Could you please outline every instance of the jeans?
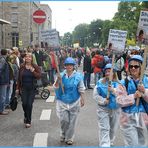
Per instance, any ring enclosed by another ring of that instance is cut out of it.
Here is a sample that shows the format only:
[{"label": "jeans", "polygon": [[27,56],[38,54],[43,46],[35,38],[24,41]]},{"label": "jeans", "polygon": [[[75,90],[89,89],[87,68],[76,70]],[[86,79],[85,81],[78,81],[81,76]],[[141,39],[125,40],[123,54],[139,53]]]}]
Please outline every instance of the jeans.
[{"label": "jeans", "polygon": [[49,79],[49,83],[52,84],[54,83],[54,80],[55,70],[56,69],[52,68],[53,69],[48,71]]},{"label": "jeans", "polygon": [[14,81],[12,80],[10,80],[10,83],[7,87],[6,98],[5,102],[5,106],[11,105],[10,104],[10,102],[13,90],[13,85]]},{"label": "jeans", "polygon": [[25,122],[30,124],[31,122],[32,111],[34,99],[35,97],[35,90],[34,89],[22,88],[22,97],[21,95],[22,101],[22,105],[24,113],[24,119],[27,121]]},{"label": "jeans", "polygon": [[88,88],[90,87],[90,83],[91,73],[85,73],[84,76],[84,83],[85,87],[89,87]]},{"label": "jeans", "polygon": [[81,62],[81,57],[78,57],[78,66],[80,66]]},{"label": "jeans", "polygon": [[6,94],[7,88],[8,85],[0,85],[0,112],[3,112],[4,110],[5,102],[6,98]]},{"label": "jeans", "polygon": [[97,72],[99,73],[95,73],[95,79],[94,82],[95,80],[95,85],[96,85],[99,79],[103,77],[103,72]]}]

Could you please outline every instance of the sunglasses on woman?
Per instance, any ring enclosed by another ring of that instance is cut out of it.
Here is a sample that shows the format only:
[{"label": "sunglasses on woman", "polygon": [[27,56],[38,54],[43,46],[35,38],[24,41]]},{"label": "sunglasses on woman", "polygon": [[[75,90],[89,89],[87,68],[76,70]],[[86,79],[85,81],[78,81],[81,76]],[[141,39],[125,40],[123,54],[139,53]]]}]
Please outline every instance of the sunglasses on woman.
[{"label": "sunglasses on woman", "polygon": [[129,65],[129,68],[132,69],[133,68],[137,69],[141,66],[137,65]]}]

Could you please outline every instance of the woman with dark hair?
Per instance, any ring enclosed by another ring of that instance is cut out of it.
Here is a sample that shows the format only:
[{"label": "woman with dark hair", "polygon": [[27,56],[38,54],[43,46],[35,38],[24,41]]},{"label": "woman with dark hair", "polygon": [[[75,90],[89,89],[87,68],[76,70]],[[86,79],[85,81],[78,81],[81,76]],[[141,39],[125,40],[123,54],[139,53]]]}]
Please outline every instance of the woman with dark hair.
[{"label": "woman with dark hair", "polygon": [[40,79],[41,75],[41,71],[39,67],[35,64],[32,63],[33,59],[33,57],[31,53],[26,53],[25,57],[24,58],[24,62],[21,66],[19,72],[18,84],[18,88],[21,93],[22,105],[24,113],[24,121],[26,128],[32,127],[31,126],[31,122],[32,108],[35,96],[35,91],[36,83],[35,85],[36,79]]}]

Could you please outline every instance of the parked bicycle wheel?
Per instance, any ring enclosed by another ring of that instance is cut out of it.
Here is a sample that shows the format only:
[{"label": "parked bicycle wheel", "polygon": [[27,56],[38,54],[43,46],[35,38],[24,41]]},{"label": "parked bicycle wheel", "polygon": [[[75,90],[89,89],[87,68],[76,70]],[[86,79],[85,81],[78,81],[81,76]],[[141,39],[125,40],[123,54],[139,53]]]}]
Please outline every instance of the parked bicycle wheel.
[{"label": "parked bicycle wheel", "polygon": [[43,89],[41,93],[41,98],[45,100],[50,96],[50,91],[47,89]]}]

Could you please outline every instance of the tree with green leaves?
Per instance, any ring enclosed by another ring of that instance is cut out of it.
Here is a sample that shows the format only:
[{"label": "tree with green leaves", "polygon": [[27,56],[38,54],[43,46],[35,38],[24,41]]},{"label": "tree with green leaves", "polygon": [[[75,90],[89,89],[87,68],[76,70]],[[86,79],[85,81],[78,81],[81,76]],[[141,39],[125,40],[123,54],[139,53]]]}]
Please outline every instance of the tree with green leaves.
[{"label": "tree with green leaves", "polygon": [[79,43],[81,47],[84,47],[86,43],[87,39],[86,36],[87,38],[88,32],[88,24],[78,24],[80,25],[76,26],[73,32],[73,43]]},{"label": "tree with green leaves", "polygon": [[[110,29],[115,29],[128,31],[128,33],[127,37],[128,43],[132,43],[133,44],[136,37],[137,28],[138,26],[138,22],[140,14],[140,11],[145,8],[148,8],[148,2],[136,2],[132,1],[134,2],[120,2],[118,6],[118,12],[116,12],[112,20],[106,20],[104,21],[99,19],[95,20],[94,20],[89,24],[81,24],[77,25],[72,33],[73,34],[68,33],[64,34],[63,40],[64,45],[70,45],[74,43],[79,43],[81,47],[85,47],[87,46],[91,47],[95,44],[93,43],[98,43],[99,47],[100,45],[104,47],[107,45],[107,44],[109,32]],[[67,36],[70,36],[70,39],[67,38]]]},{"label": "tree with green leaves", "polygon": [[62,41],[62,45],[64,46],[71,47],[72,45],[72,39],[73,37],[71,33],[70,32],[66,32],[68,33],[65,33],[63,38]]}]

